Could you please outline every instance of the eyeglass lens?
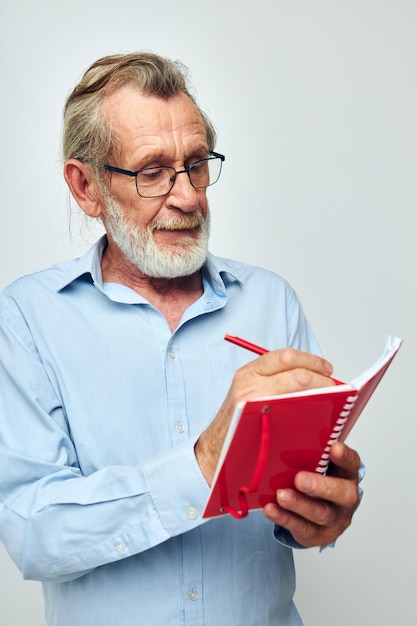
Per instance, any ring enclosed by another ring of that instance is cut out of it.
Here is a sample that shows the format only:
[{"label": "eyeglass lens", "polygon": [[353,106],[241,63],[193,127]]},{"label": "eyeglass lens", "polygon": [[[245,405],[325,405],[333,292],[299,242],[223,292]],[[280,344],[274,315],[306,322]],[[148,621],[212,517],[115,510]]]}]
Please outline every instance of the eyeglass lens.
[{"label": "eyeglass lens", "polygon": [[[170,192],[174,184],[177,174],[174,168],[170,167],[156,167],[143,170],[137,174],[136,179],[138,193],[144,197],[155,197],[165,195]],[[195,163],[186,168],[191,184],[196,188],[205,188],[217,182],[221,172],[222,162],[220,158],[209,158],[211,159],[202,160]]]}]

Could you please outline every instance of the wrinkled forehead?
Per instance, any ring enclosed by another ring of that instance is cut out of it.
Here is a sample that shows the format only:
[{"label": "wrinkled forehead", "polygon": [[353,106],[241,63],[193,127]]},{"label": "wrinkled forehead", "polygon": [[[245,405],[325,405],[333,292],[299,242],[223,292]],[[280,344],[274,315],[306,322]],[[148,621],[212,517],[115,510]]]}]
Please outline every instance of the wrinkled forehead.
[{"label": "wrinkled forehead", "polygon": [[193,143],[196,149],[207,149],[207,135],[205,122],[198,108],[190,98],[182,92],[168,99],[162,98],[152,95],[144,95],[131,87],[123,87],[106,98],[102,104],[102,110],[110,124],[113,132],[117,139],[121,150],[126,154],[152,149],[162,151],[166,148],[170,150]]}]

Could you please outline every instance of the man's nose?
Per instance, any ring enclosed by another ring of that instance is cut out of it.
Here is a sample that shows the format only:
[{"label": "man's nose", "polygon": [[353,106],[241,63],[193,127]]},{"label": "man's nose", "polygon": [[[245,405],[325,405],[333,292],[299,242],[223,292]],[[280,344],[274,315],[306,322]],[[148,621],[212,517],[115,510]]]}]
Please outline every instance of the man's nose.
[{"label": "man's nose", "polygon": [[180,170],[176,172],[176,176],[174,184],[169,195],[171,201],[175,203],[176,208],[179,208],[184,211],[193,211],[197,208],[199,201],[198,190],[195,189],[192,184],[189,175],[188,170]]}]

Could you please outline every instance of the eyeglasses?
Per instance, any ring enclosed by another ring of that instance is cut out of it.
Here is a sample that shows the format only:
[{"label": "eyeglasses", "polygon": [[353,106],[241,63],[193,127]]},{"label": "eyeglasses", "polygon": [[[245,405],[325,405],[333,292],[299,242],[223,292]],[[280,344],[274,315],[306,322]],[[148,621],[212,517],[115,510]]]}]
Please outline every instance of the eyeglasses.
[{"label": "eyeglasses", "polygon": [[225,159],[225,155],[210,151],[208,158],[199,160],[191,164],[182,170],[175,170],[175,168],[169,166],[151,167],[135,171],[128,170],[104,164],[103,168],[108,171],[130,176],[135,177],[137,193],[144,198],[154,198],[166,195],[171,191],[174,185],[178,174],[187,173],[191,184],[196,189],[203,189],[216,183],[220,176],[222,168],[222,164]]}]

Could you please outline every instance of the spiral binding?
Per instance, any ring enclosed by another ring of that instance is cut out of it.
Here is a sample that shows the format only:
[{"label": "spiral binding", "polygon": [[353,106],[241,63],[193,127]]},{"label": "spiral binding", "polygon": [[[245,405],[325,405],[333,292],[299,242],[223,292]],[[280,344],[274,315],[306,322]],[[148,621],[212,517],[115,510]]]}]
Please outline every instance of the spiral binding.
[{"label": "spiral binding", "polygon": [[331,446],[339,439],[351,412],[359,396],[348,396],[341,412],[335,424],[324,449],[315,471],[322,474],[326,474],[330,460],[330,454]]}]

